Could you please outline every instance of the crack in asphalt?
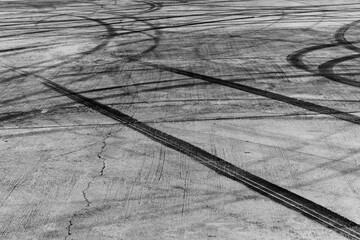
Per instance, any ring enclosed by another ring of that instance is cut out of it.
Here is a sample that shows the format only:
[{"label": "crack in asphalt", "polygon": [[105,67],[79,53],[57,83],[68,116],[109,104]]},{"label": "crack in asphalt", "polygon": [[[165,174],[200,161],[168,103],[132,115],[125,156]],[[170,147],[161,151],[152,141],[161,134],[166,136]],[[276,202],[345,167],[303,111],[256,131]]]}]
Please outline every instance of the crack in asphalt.
[{"label": "crack in asphalt", "polygon": [[87,198],[87,194],[86,193],[89,189],[92,182],[94,181],[95,177],[93,177],[92,180],[89,181],[86,188],[82,191],[82,194],[84,199],[86,203],[86,207],[89,207],[91,203],[91,201]]},{"label": "crack in asphalt", "polygon": [[103,176],[105,168],[106,168],[106,158],[102,157],[103,152],[106,147],[106,141],[112,134],[111,129],[110,131],[104,138],[103,136],[102,144],[103,144],[98,154],[97,155],[98,158],[102,160],[102,166],[98,175],[93,176],[91,180],[88,183],[86,188],[82,191],[83,197],[86,203],[86,207],[89,207],[91,203],[91,202],[87,196],[87,192],[90,188],[92,184],[95,180],[97,178]]},{"label": "crack in asphalt", "polygon": [[[87,195],[87,190],[88,192],[90,188],[95,179],[104,175],[104,171],[106,167],[106,158],[102,157],[103,152],[107,145],[106,140],[112,135],[112,131],[110,130],[103,138],[102,142],[102,146],[100,150],[97,155],[98,159],[102,159],[102,166],[99,172],[101,172],[97,175],[93,176],[91,180],[87,183],[87,187],[82,191],[82,193],[84,200],[86,203],[85,209],[91,205],[91,201],[89,199]],[[67,229],[67,236],[63,239],[67,240],[68,237],[72,235],[72,226],[74,225],[73,222],[77,215],[77,213],[74,213],[69,221],[69,223]],[[120,128],[119,132],[121,130]]]},{"label": "crack in asphalt", "polygon": [[73,225],[73,221],[76,215],[77,214],[74,214],[69,221],[69,223],[67,227],[67,236],[65,236],[64,240],[67,240],[69,236],[70,237],[72,234],[71,228]]},{"label": "crack in asphalt", "polygon": [[100,175],[97,177],[103,176],[104,172],[104,170],[106,167],[106,158],[104,158],[103,159],[102,154],[107,145],[106,141],[111,135],[112,134],[111,131],[103,138],[102,144],[103,142],[103,146],[101,147],[100,151],[97,156],[98,156],[99,159],[102,159],[102,167],[100,171]]}]

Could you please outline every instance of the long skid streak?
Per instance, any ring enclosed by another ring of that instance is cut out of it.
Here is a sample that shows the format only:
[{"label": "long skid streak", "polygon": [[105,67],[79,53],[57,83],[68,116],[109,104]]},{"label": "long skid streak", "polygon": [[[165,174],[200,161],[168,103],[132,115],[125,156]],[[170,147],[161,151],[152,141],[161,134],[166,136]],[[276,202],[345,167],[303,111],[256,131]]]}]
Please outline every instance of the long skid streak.
[{"label": "long skid streak", "polygon": [[296,194],[248,172],[218,157],[207,152],[202,149],[182,140],[151,127],[139,121],[134,118],[108,106],[74,92],[58,84],[48,80],[46,80],[42,83],[49,88],[69,98],[90,108],[119,122],[151,139],[168,147],[189,156],[200,163],[215,171],[219,174],[234,180],[243,184],[261,194],[310,218],[343,235],[350,239],[355,239],[360,240],[360,226],[356,223],[316,203],[302,197]]},{"label": "long skid streak", "polygon": [[360,124],[360,117],[352,114],[331,108],[313,103],[299,99],[286,96],[276,93],[252,87],[231,81],[227,81],[217,78],[204,75],[183,70],[162,65],[154,64],[146,62],[141,62],[142,64],[156,68],[162,70],[197,79],[204,80],[204,81],[220,85],[225,86],[245,92],[268,98],[274,100],[282,102],[314,112],[321,114],[333,116],[333,117],[355,124]]}]

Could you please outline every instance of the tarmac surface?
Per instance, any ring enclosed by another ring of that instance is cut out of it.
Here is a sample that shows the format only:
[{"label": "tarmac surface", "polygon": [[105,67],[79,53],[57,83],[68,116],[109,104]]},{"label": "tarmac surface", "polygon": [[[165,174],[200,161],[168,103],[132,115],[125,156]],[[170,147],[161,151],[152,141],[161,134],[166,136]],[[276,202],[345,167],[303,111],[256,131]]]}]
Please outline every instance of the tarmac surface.
[{"label": "tarmac surface", "polygon": [[66,240],[191,239],[244,239],[248,240],[279,239],[299,240],[360,239],[360,146],[360,81],[359,77],[360,41],[360,3],[354,0],[328,1],[273,1],[161,0],[143,1],[121,0],[5,0],[0,2],[0,150],[0,239],[19,240],[62,239]]}]

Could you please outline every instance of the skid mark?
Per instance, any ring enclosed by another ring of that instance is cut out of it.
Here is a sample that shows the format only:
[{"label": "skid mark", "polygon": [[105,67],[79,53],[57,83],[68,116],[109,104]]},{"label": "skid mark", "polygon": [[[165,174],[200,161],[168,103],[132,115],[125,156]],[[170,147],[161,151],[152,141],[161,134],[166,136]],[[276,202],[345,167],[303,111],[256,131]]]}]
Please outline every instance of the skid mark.
[{"label": "skid mark", "polygon": [[163,173],[166,157],[166,149],[164,149],[161,145],[159,153],[159,158],[157,168],[155,172],[154,178],[153,182],[157,181],[158,182],[162,179],[163,175]]},{"label": "skid mark", "polygon": [[153,140],[190,157],[221,175],[233,180],[241,183],[259,193],[283,205],[296,211],[313,220],[350,239],[360,239],[360,226],[356,223],[324,207],[298,195],[279,186],[265,180],[248,172],[189,143],[151,127],[117,110],[76,93],[54,82],[47,80],[42,83],[53,90],[62,94],[75,101],[91,108],[98,112],[122,123],[126,126],[148,137]]},{"label": "skid mark", "polygon": [[244,85],[239,83],[235,83],[230,81],[226,81],[221,79],[200,74],[179,69],[157,64],[154,64],[146,62],[142,62],[144,65],[151,66],[155,68],[194,78],[195,78],[225,86],[256,95],[266,97],[266,98],[282,102],[298,107],[314,112],[326,115],[329,115],[342,120],[352,123],[356,124],[360,124],[360,117],[349,113],[324,106],[320,105],[310,102],[299,99],[286,96],[276,93]]},{"label": "skid mark", "polygon": [[190,173],[187,169],[185,172],[184,180],[183,193],[182,200],[182,204],[181,213],[184,214],[186,210],[187,196],[187,192],[189,191],[188,186],[188,177]]}]

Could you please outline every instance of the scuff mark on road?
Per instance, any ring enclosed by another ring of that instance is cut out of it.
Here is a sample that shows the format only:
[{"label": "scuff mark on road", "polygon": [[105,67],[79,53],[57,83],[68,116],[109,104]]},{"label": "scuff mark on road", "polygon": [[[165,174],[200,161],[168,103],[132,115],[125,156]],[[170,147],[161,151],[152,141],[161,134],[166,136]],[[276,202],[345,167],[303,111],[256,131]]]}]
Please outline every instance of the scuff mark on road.
[{"label": "scuff mark on road", "polygon": [[182,208],[181,213],[184,214],[186,209],[186,203],[188,188],[188,179],[189,171],[186,171],[184,180],[183,195],[182,204]]}]

